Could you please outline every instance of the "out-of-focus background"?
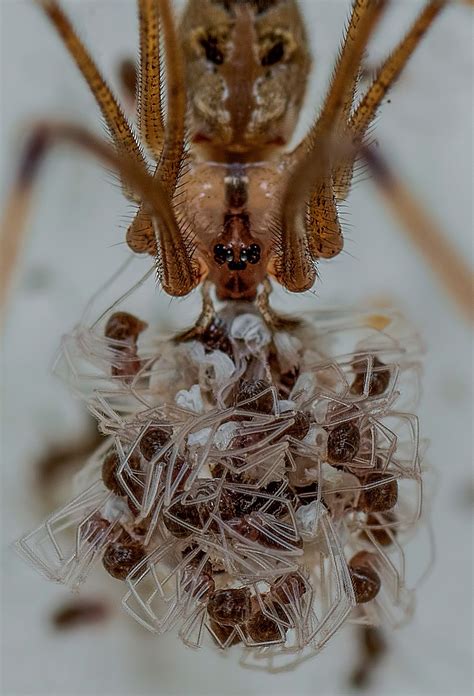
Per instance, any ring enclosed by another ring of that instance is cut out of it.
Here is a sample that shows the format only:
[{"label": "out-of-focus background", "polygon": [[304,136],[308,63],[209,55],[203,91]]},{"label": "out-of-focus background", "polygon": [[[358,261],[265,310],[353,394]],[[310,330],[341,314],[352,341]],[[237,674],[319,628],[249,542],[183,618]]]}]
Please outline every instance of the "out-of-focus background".
[{"label": "out-of-focus background", "polygon": [[[49,372],[61,335],[73,327],[89,297],[128,255],[123,235],[132,212],[109,175],[83,157],[62,149],[49,158],[36,191],[34,211],[9,306],[3,353],[2,491],[3,495],[2,679],[4,695],[227,694],[346,694],[347,680],[357,652],[351,629],[343,629],[320,656],[287,673],[272,675],[241,669],[232,650],[229,655],[185,649],[173,636],[153,637],[118,611],[105,624],[60,634],[51,627],[50,614],[70,597],[67,591],[40,578],[15,555],[11,542],[39,523],[46,510],[35,483],[35,462],[50,448],[81,437],[87,422],[83,408]],[[290,312],[336,304],[391,302],[403,310],[418,329],[426,345],[424,393],[419,411],[423,434],[431,440],[429,459],[438,472],[438,490],[431,505],[437,551],[436,567],[419,592],[416,616],[409,625],[389,637],[391,651],[372,682],[371,693],[396,695],[469,694],[472,687],[472,512],[474,504],[472,469],[472,345],[469,327],[380,201],[371,182],[361,182],[347,203],[347,253],[321,265],[321,279],[312,295],[302,298],[281,293],[279,300]],[[376,134],[385,155],[442,226],[453,245],[472,263],[473,27],[471,10],[454,4],[446,10],[416,54],[378,120]],[[101,132],[100,118],[92,98],[56,35],[31,0],[1,0],[1,141],[2,201],[8,189],[25,132],[36,117],[71,119]],[[104,72],[118,90],[117,65],[122,58],[135,55],[137,43],[136,9],[133,0],[66,0],[65,4]],[[314,53],[314,77],[298,134],[303,134],[318,104],[329,74],[350,4],[349,0],[307,0],[301,3],[307,17]],[[394,44],[423,2],[396,0],[371,49],[367,64],[375,65]],[[156,290],[156,310],[170,323],[179,314],[181,327],[197,315],[198,299],[171,300]],[[102,596],[119,607],[121,584],[97,573],[84,590],[85,596]]]}]

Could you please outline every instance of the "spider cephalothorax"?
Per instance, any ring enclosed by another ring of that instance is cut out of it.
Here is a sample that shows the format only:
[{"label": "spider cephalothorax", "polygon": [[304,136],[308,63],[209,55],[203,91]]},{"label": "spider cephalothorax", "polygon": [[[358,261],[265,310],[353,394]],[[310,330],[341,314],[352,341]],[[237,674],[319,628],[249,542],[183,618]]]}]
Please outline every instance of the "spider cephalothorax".
[{"label": "spider cephalothorax", "polygon": [[281,188],[283,179],[278,163],[219,163],[195,160],[191,163],[186,177],[189,181],[185,203],[182,208],[194,230],[198,254],[206,270],[206,278],[215,285],[219,298],[254,300],[260,285],[266,277],[268,265],[272,252],[272,244],[268,232],[278,211],[278,192]]},{"label": "spider cephalothorax", "polygon": [[[355,0],[330,83],[317,117],[305,138],[291,153],[284,150],[295,127],[304,96],[311,60],[303,21],[296,0],[188,0],[178,31],[169,0],[138,0],[140,27],[140,66],[138,84],[138,138],[57,0],[37,0],[53,23],[94,94],[111,135],[115,149],[108,148],[82,129],[48,124],[33,138],[24,162],[12,213],[11,230],[24,216],[16,216],[20,204],[24,206],[38,163],[52,141],[70,141],[94,154],[119,174],[125,195],[140,207],[127,233],[127,243],[134,252],[154,255],[162,288],[172,296],[184,296],[205,280],[212,282],[220,299],[253,301],[270,276],[292,293],[310,289],[316,280],[316,261],[336,256],[344,246],[337,205],[350,191],[355,160],[362,154],[367,164],[372,162],[363,140],[382,102],[427,30],[447,3],[441,0],[428,1],[403,39],[381,65],[366,92],[356,101],[362,60],[369,41],[387,7],[389,0]],[[449,285],[459,287],[463,305],[470,294],[470,275],[459,262],[449,265]],[[396,200],[386,176],[379,183]],[[152,171],[144,150],[156,163]],[[164,106],[164,74],[166,78],[166,110]],[[440,274],[448,274],[440,263]]]}]

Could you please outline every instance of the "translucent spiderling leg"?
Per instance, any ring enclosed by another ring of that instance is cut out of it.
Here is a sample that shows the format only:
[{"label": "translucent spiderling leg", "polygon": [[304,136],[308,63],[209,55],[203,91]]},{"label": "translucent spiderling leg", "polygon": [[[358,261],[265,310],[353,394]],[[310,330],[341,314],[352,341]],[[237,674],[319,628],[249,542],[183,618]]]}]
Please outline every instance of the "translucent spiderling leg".
[{"label": "translucent spiderling leg", "polygon": [[[167,100],[166,128],[162,154],[155,174],[172,197],[183,162],[185,131],[186,101],[186,94],[184,60],[173,18],[169,0],[157,0],[160,22],[163,29],[164,37],[166,64]],[[127,233],[127,243],[136,253],[156,253],[156,248],[152,223],[146,212],[140,208]]]},{"label": "translucent spiderling leg", "polygon": [[[115,145],[119,151],[123,151],[145,170],[146,164],[143,155],[130,125],[125,117],[121,107],[83,44],[77,35],[68,17],[56,0],[36,0],[52,22],[77,66],[83,75],[89,87],[93,94],[105,120]],[[133,193],[125,187],[125,194],[133,200],[137,200]]]},{"label": "translucent spiderling leg", "polygon": [[[382,102],[389,90],[399,77],[407,63],[433,22],[447,3],[438,1],[436,2],[429,2],[419,15],[408,32],[391,55],[387,58],[378,71],[377,75],[348,122],[347,129],[354,141],[355,146],[363,141],[369,127],[373,121]],[[338,201],[346,198],[349,192],[353,174],[354,160],[336,168],[334,175],[334,185]]]},{"label": "translucent spiderling leg", "polygon": [[140,64],[138,98],[138,121],[140,135],[148,150],[155,160],[159,161],[163,148],[165,135],[164,130],[162,104],[161,64],[160,47],[160,29],[157,0],[138,0],[139,18],[140,44]]}]

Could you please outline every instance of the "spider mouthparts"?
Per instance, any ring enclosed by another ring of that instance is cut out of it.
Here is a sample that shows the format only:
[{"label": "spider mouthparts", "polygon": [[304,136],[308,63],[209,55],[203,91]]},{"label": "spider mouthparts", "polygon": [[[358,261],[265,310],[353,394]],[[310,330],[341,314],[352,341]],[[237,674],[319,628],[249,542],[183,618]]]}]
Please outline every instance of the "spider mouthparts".
[{"label": "spider mouthparts", "polygon": [[240,271],[245,269],[247,265],[245,261],[237,261],[239,262],[233,261],[229,261],[227,265],[228,265],[228,269],[232,271]]}]

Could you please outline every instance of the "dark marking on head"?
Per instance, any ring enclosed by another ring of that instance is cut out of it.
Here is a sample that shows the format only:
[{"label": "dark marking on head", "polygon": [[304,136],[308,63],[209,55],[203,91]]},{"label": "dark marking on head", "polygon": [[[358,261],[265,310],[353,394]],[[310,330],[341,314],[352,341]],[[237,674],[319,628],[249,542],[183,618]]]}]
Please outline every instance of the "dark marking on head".
[{"label": "dark marking on head", "polygon": [[254,8],[257,15],[261,14],[278,5],[281,4],[281,0],[213,0],[214,4],[221,5],[225,10],[229,12],[233,11],[236,6],[241,5],[249,5]]},{"label": "dark marking on head", "polygon": [[252,290],[250,288],[241,275],[236,273],[229,276],[228,280],[225,282],[224,287],[231,296],[238,297],[242,299],[253,299],[256,293]]},{"label": "dark marking on head", "polygon": [[206,60],[207,60],[215,65],[222,65],[224,61],[224,56],[223,52],[219,49],[219,42],[217,37],[210,34],[208,34],[199,41],[205,52]]},{"label": "dark marking on head", "polygon": [[262,66],[266,67],[274,65],[282,60],[285,54],[285,47],[284,42],[280,40],[275,43],[262,58],[261,61]]},{"label": "dark marking on head", "polygon": [[226,213],[224,216],[224,232],[230,231],[236,222],[239,226],[239,227],[246,232],[249,233],[250,229],[250,219],[248,213],[244,212],[239,214]]}]

